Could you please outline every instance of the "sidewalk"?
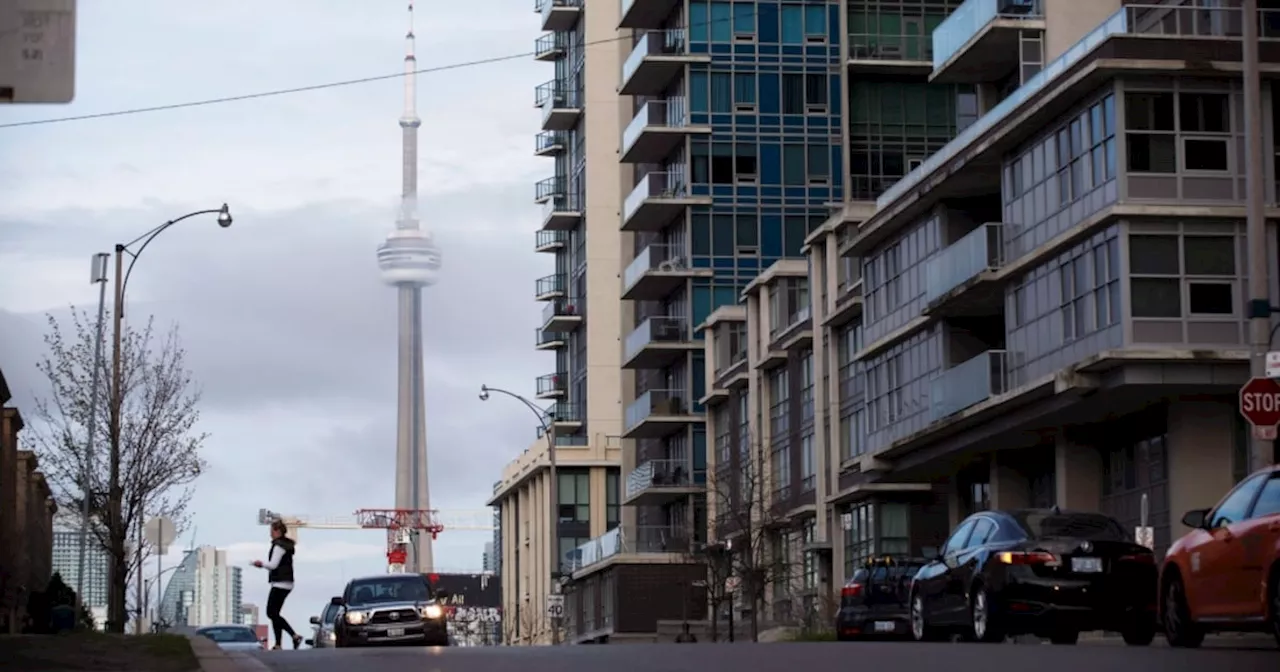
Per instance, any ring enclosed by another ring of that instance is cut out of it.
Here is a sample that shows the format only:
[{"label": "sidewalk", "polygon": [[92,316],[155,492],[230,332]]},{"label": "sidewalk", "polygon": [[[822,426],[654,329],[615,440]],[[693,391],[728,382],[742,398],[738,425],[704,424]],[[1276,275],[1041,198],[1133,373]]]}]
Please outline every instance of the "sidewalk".
[{"label": "sidewalk", "polygon": [[0,636],[0,660],[4,661],[3,669],[18,672],[138,672],[142,670],[158,672],[190,672],[198,668],[197,656],[188,638],[177,635],[157,635],[129,636],[98,633],[77,633],[64,635],[16,635]]},{"label": "sidewalk", "polygon": [[190,646],[198,663],[198,668],[202,672],[268,672],[269,668],[252,656],[246,653],[222,651],[213,641],[206,638],[192,635],[190,641]]}]

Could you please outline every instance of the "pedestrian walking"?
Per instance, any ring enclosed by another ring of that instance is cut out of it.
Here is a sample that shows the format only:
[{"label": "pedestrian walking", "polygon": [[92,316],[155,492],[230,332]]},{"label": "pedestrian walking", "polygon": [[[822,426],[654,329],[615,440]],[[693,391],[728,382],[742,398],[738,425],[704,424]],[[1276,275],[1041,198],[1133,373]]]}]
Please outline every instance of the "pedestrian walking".
[{"label": "pedestrian walking", "polygon": [[267,560],[254,560],[253,566],[267,569],[270,588],[266,609],[267,615],[272,624],[275,636],[274,650],[282,649],[282,635],[287,632],[291,636],[294,649],[298,649],[302,642],[302,637],[296,633],[280,612],[288,596],[294,587],[293,561],[295,550],[295,542],[287,537],[287,527],[283,521],[275,519],[270,526],[271,544]]}]

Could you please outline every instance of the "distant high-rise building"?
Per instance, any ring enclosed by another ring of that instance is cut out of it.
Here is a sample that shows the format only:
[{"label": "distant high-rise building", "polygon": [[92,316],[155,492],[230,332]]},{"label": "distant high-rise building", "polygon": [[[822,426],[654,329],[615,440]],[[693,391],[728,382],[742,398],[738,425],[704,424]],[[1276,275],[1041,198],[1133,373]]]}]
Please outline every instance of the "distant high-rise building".
[{"label": "distant high-rise building", "polygon": [[259,608],[255,604],[249,603],[242,603],[239,610],[240,618],[239,623],[244,625],[255,626],[259,624],[260,618]]},{"label": "distant high-rise building", "polygon": [[234,566],[230,568],[231,578],[230,605],[234,623],[240,624],[244,623],[243,618],[243,610],[242,599],[243,595],[242,568]]},{"label": "distant high-rise building", "polygon": [[[79,552],[81,540],[78,517],[74,520],[60,518],[55,523],[52,547],[53,571],[59,574],[66,585],[75,588],[79,580]],[[107,605],[108,587],[109,556],[94,536],[88,540],[85,565],[86,573],[84,595],[80,596],[83,605],[93,613],[97,610],[105,610]]]},{"label": "distant high-rise building", "polygon": [[178,569],[174,571],[164,591],[159,610],[159,617],[172,625],[200,626],[240,622],[242,587],[240,569],[227,565],[226,552],[210,546],[202,546],[187,553]]},{"label": "distant high-rise building", "polygon": [[497,561],[494,554],[495,548],[494,542],[485,542],[482,557],[482,570],[485,572],[496,572]]}]

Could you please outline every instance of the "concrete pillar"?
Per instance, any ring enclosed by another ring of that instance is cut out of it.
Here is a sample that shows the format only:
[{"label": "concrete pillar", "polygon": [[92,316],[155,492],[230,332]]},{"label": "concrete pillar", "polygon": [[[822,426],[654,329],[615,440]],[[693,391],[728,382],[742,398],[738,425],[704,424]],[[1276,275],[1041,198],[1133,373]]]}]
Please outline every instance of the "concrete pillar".
[{"label": "concrete pillar", "polygon": [[964,517],[962,508],[961,491],[962,484],[961,480],[957,474],[952,474],[948,479],[946,500],[947,504],[948,518],[948,525],[949,529],[954,529]]},{"label": "concrete pillar", "polygon": [[1060,433],[1056,440],[1055,451],[1055,485],[1057,504],[1060,508],[1088,511],[1100,510],[1101,504],[1103,470],[1100,454],[1094,447],[1076,444]]},{"label": "concrete pillar", "polygon": [[1001,457],[1000,453],[991,455],[990,462],[989,490],[990,496],[990,505],[993,510],[1027,508],[1030,504],[1030,493],[1029,484],[1025,476],[1011,465],[1007,456]]},{"label": "concrete pillar", "polygon": [[1171,403],[1169,409],[1166,453],[1168,464],[1171,539],[1175,539],[1190,531],[1179,523],[1182,516],[1187,510],[1214,506],[1234,484],[1232,464],[1234,422],[1237,411],[1233,401],[1193,400]]}]

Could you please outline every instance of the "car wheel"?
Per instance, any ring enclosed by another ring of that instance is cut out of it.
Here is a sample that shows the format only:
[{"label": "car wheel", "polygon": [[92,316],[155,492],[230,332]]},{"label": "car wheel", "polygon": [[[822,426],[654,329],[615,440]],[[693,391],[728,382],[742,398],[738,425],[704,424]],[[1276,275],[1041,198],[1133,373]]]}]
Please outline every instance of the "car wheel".
[{"label": "car wheel", "polygon": [[926,621],[923,596],[913,592],[910,603],[910,621],[912,637],[917,641],[937,641],[941,638],[938,630]]},{"label": "car wheel", "polygon": [[1156,634],[1157,626],[1154,614],[1144,613],[1134,617],[1124,628],[1121,632],[1122,638],[1127,645],[1136,646],[1147,646],[1151,644]]},{"label": "car wheel", "polygon": [[1186,599],[1184,585],[1180,577],[1175,575],[1168,580],[1162,594],[1162,609],[1165,633],[1169,645],[1174,647],[1195,648],[1202,644],[1205,634],[1202,628],[1192,621]]},{"label": "car wheel", "polygon": [[1078,643],[1080,632],[1073,630],[1062,630],[1051,633],[1049,639],[1052,645],[1074,645]]},{"label": "car wheel", "polygon": [[969,641],[985,643],[999,643],[1004,641],[1005,635],[1000,623],[998,610],[986,588],[979,583],[970,592],[969,604],[970,622]]}]

